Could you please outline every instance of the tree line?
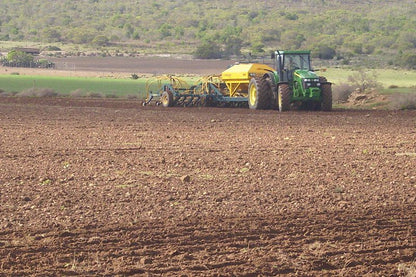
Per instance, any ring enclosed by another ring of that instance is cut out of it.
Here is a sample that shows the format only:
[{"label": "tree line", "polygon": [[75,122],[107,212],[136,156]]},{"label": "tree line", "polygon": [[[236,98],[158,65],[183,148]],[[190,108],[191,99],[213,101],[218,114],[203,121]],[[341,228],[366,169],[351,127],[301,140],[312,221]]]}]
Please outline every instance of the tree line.
[{"label": "tree line", "polygon": [[384,58],[392,65],[416,67],[416,6],[414,0],[363,0],[290,0],[256,0],[239,1],[235,0],[187,0],[183,1],[165,0],[128,0],[124,1],[108,0],[62,0],[58,1],[26,0],[9,0],[0,2],[0,40],[25,41],[37,41],[45,43],[69,43],[99,47],[106,47],[110,45],[128,45],[132,47],[150,47],[181,52],[192,52],[199,57],[211,58],[226,57],[247,52],[254,54],[262,54],[272,49],[310,49],[315,57],[323,59],[336,59],[347,64],[353,57],[361,55],[377,55]]}]

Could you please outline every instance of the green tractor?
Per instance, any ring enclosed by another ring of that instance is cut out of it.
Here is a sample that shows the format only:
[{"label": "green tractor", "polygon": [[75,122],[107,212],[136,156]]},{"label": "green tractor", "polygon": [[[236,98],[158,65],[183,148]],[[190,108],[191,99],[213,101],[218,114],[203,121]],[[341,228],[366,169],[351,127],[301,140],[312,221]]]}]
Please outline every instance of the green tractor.
[{"label": "green tractor", "polygon": [[257,74],[251,78],[248,88],[248,104],[251,109],[277,109],[280,111],[288,111],[292,106],[296,106],[308,109],[328,111],[332,110],[332,92],[331,83],[324,77],[320,77],[312,70],[310,60],[310,51],[276,51],[271,55],[274,62],[274,70],[266,70],[260,74]]}]

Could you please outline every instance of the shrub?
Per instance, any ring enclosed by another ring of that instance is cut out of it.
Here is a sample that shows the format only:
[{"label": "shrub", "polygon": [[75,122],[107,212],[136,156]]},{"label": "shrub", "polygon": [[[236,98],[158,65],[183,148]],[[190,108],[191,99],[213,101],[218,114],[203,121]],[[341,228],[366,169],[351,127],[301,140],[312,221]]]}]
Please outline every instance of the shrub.
[{"label": "shrub", "polygon": [[105,97],[106,98],[115,99],[113,98],[117,98],[119,97],[115,94],[111,93],[110,94],[106,94]]},{"label": "shrub", "polygon": [[48,88],[40,89],[35,88],[31,88],[22,91],[16,94],[16,96],[21,97],[55,97],[59,94],[56,92],[52,89]]},{"label": "shrub", "polygon": [[355,89],[352,85],[344,83],[341,83],[341,84],[333,86],[333,101],[339,103],[346,102],[352,93]]},{"label": "shrub", "polygon": [[257,41],[252,43],[251,44],[251,50],[253,54],[260,54],[265,52],[264,49],[265,45],[261,42]]},{"label": "shrub", "polygon": [[49,46],[44,50],[51,51],[61,51],[61,48],[60,48],[56,46]]},{"label": "shrub", "polygon": [[197,48],[194,53],[195,58],[206,59],[217,59],[222,57],[222,52],[220,47],[217,43],[210,41],[206,41],[208,42],[205,42],[199,46]]},{"label": "shrub", "polygon": [[95,37],[92,41],[93,44],[99,46],[107,46],[109,42],[109,40],[106,36],[102,35],[99,35]]},{"label": "shrub", "polygon": [[241,55],[241,46],[243,42],[240,38],[233,36],[230,37],[225,39],[225,46],[224,55],[228,57],[228,56],[232,55],[236,55],[237,56]]},{"label": "shrub", "polygon": [[359,89],[361,93],[363,93],[369,90],[375,89],[381,87],[381,85],[377,80],[377,76],[374,72],[370,73],[363,70],[360,70],[348,77],[348,80],[352,86]]},{"label": "shrub", "polygon": [[52,68],[55,66],[54,63],[50,62],[49,61],[45,59],[41,59],[37,61],[34,60],[34,56],[31,54],[29,54],[19,50],[11,50],[6,57],[1,60],[2,65],[4,66],[15,67],[27,67],[34,68],[38,67],[43,68]]},{"label": "shrub", "polygon": [[55,66],[55,64],[45,59],[40,59],[35,63],[36,67],[43,68],[54,68]]},{"label": "shrub", "polygon": [[86,95],[86,97],[93,98],[103,98],[104,96],[104,94],[99,92],[88,92]]},{"label": "shrub", "polygon": [[75,90],[70,92],[70,97],[74,97],[77,98],[82,97],[86,94],[85,93],[82,89],[77,89]]},{"label": "shrub", "polygon": [[401,58],[401,65],[408,68],[415,69],[416,69],[416,53],[405,53]]},{"label": "shrub", "polygon": [[412,109],[416,109],[416,93],[397,93],[391,96],[391,102],[390,104],[393,109],[406,110]]},{"label": "shrub", "polygon": [[15,66],[30,67],[34,63],[34,59],[33,55],[24,52],[19,50],[11,50],[7,55],[7,56],[3,62],[3,65],[8,66]]},{"label": "shrub", "polygon": [[321,59],[328,60],[333,59],[336,55],[336,50],[328,46],[322,45],[323,46],[319,46],[317,50],[316,48],[314,55],[313,56]]}]

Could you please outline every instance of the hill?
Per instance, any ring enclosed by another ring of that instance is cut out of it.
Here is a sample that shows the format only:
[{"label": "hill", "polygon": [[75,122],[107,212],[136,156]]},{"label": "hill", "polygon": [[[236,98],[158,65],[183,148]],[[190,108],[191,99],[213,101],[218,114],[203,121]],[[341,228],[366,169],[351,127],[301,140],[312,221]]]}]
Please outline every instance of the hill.
[{"label": "hill", "polygon": [[345,0],[307,0],[277,1],[197,0],[174,1],[170,0],[153,1],[135,0],[118,1],[88,0],[73,1],[69,0],[53,1],[33,0],[11,0],[0,2],[0,41],[34,41],[50,44],[69,43],[79,45],[85,45],[99,49],[113,47],[127,51],[141,51],[187,53],[193,53],[201,57],[222,57],[244,53],[263,54],[272,49],[312,49],[315,57],[330,60],[334,59],[340,64],[349,64],[357,57],[363,58],[369,55],[377,58],[375,64],[416,67],[416,3],[412,0],[391,1],[387,0]]}]

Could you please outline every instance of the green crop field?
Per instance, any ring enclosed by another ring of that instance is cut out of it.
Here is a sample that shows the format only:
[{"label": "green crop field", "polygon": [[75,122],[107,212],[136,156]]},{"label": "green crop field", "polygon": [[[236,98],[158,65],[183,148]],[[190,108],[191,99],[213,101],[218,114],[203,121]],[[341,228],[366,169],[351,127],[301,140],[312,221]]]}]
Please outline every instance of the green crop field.
[{"label": "green crop field", "polygon": [[[99,77],[68,77],[48,76],[10,75],[0,75],[0,91],[16,93],[31,89],[50,89],[62,96],[67,96],[76,91],[82,95],[97,95],[117,97],[136,97],[142,99],[146,97],[146,84],[147,78],[131,79],[97,78]],[[375,78],[383,85],[382,93],[416,93],[416,72],[412,71],[383,69],[377,69],[368,71],[375,74]],[[330,68],[323,72],[318,73],[324,76],[336,86],[342,84],[348,83],[348,78],[358,71],[336,68]],[[198,78],[185,77],[185,80],[190,84],[194,84]],[[389,87],[394,86],[394,88]]]},{"label": "green crop field", "polygon": [[20,92],[25,90],[34,88],[39,89],[51,89],[60,95],[69,95],[75,91],[80,91],[85,94],[92,93],[98,93],[104,96],[113,95],[118,97],[135,96],[141,98],[143,98],[145,94],[145,85],[146,79],[117,79],[103,78],[81,77],[67,77],[45,76],[10,75],[0,75],[0,89],[7,92]]},{"label": "green crop field", "polygon": [[[149,79],[148,78],[130,79],[101,78],[95,77],[68,77],[28,75],[14,75],[0,75],[0,92],[2,91],[12,93],[17,93],[32,89],[50,89],[52,90],[61,96],[68,96],[77,91],[76,95],[84,96],[93,95],[100,95],[104,97],[118,97],[122,98],[129,97],[135,97],[143,100],[147,95],[146,92],[146,83]],[[189,84],[194,84],[200,78],[194,77],[183,77],[182,79]],[[154,89],[158,86],[153,85],[150,89]]]},{"label": "green crop field", "polygon": [[[391,86],[395,86],[405,88],[410,88],[416,86],[416,71],[406,70],[382,69],[376,69],[372,70],[365,70],[365,72],[374,73],[377,81],[382,84],[383,88],[387,88]],[[358,71],[354,70],[338,68],[329,68],[324,72],[320,72],[319,75],[323,75],[330,81],[334,83],[335,85],[344,83],[348,83],[348,77],[352,75]]]}]

